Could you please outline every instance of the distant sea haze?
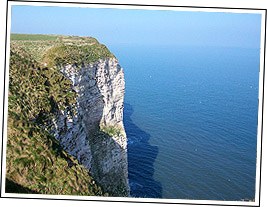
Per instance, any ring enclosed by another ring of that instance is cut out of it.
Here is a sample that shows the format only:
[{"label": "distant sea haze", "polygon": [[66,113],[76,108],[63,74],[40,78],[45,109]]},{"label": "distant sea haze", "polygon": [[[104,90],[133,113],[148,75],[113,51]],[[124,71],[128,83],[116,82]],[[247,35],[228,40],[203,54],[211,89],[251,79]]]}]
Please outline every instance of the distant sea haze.
[{"label": "distant sea haze", "polygon": [[119,60],[125,72],[126,87],[124,111],[124,124],[128,139],[128,165],[131,196],[151,198],[226,200],[231,201],[255,198],[256,155],[257,133],[258,93],[260,50],[256,49],[204,47],[154,46],[149,46],[115,45],[110,48]]}]

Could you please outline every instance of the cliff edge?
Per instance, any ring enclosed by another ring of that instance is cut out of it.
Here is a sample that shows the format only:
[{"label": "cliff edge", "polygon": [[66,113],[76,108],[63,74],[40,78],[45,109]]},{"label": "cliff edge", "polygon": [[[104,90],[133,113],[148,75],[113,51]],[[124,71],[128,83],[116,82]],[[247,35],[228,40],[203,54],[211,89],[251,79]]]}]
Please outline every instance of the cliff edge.
[{"label": "cliff edge", "polygon": [[[123,124],[123,106],[125,87],[124,73],[115,56],[105,46],[100,44],[96,39],[89,37],[50,35],[35,35],[11,34],[11,43],[10,80],[9,107],[9,119],[14,112],[18,116],[22,116],[25,121],[35,125],[52,136],[51,140],[58,143],[73,161],[69,162],[70,167],[80,165],[85,168],[94,181],[93,186],[97,184],[111,196],[129,196],[127,152],[127,139]],[[7,148],[7,178],[13,182],[40,193],[47,192],[31,187],[26,178],[19,178],[10,175],[13,168],[21,172],[20,166],[14,161],[22,156],[20,154],[14,159],[8,151],[14,150],[11,141]],[[12,140],[14,132],[13,121],[8,122],[8,141]],[[25,171],[30,171],[37,161],[33,159],[32,163],[23,167]],[[18,79],[24,83],[25,90],[20,91],[16,85]],[[15,106],[20,108],[20,112],[13,110]],[[36,77],[32,80],[32,73],[36,73]],[[27,134],[26,139],[33,139]],[[48,175],[42,174],[45,180]],[[79,188],[79,181],[75,186]],[[33,148],[30,153],[35,153]],[[23,95],[27,97],[24,101]],[[32,102],[32,98],[37,99]]]}]

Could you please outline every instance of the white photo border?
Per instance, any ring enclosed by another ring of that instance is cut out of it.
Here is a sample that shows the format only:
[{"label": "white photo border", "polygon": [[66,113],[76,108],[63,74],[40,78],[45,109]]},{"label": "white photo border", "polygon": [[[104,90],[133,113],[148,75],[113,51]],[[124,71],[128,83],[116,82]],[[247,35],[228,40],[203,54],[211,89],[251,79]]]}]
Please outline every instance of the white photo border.
[{"label": "white photo border", "polygon": [[[117,202],[142,203],[176,204],[199,205],[230,206],[260,206],[261,184],[262,152],[263,124],[264,89],[265,73],[266,41],[266,9],[242,8],[216,7],[181,6],[175,5],[153,5],[131,4],[115,3],[71,2],[49,1],[39,1],[7,0],[6,16],[6,40],[5,44],[4,92],[3,97],[4,105],[3,103],[2,132],[1,177],[1,187],[0,189],[2,198],[41,199],[46,199],[88,201]],[[203,200],[166,199],[136,198],[113,197],[79,196],[52,195],[22,194],[17,194],[5,193],[5,182],[6,156],[5,151],[6,153],[7,133],[7,109],[8,103],[7,99],[8,89],[9,65],[10,42],[11,24],[11,5],[40,6],[69,7],[105,8],[116,9],[132,9],[155,10],[189,11],[212,12],[243,13],[252,13],[261,14],[261,32],[260,55],[259,84],[259,93],[258,118],[257,151],[255,200],[254,202],[242,201],[225,201]]]}]

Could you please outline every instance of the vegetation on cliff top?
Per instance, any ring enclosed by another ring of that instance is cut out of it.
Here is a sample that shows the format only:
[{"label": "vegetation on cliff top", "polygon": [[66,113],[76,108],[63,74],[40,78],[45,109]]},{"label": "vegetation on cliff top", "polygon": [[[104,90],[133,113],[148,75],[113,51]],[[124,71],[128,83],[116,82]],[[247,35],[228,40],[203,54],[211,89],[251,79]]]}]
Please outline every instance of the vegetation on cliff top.
[{"label": "vegetation on cliff top", "polygon": [[[7,141],[6,164],[6,192],[15,193],[35,193],[50,194],[81,195],[108,196],[96,182],[95,182],[87,170],[63,149],[55,139],[47,130],[58,112],[67,109],[71,112],[75,112],[72,107],[76,103],[75,98],[76,94],[71,91],[71,82],[57,71],[52,68],[44,67],[44,61],[48,61],[48,66],[62,65],[77,60],[77,65],[84,62],[78,62],[80,55],[85,55],[83,61],[88,63],[96,58],[107,57],[113,56],[106,48],[97,42],[94,38],[88,37],[61,36],[51,35],[33,35],[11,34],[11,41],[10,62],[9,79]],[[87,51],[95,51],[98,55],[86,57]]]},{"label": "vegetation on cliff top", "polygon": [[47,66],[48,68],[60,66],[63,66],[67,64],[75,64],[78,66],[89,63],[97,61],[98,59],[102,59],[111,57],[115,57],[107,48],[105,45],[99,43],[95,38],[89,37],[70,36],[64,35],[41,35],[11,34],[11,47],[15,48],[19,47],[24,49],[28,53],[37,61],[41,64]]}]

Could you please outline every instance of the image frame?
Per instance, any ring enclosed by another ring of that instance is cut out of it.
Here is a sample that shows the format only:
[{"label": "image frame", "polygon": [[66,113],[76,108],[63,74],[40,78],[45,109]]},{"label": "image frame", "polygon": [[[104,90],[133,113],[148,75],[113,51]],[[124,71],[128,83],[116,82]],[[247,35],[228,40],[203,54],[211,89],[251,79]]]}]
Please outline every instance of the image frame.
[{"label": "image frame", "polygon": [[[84,201],[114,202],[139,203],[175,204],[188,205],[240,206],[260,206],[261,195],[262,157],[263,144],[262,146],[264,129],[263,125],[264,107],[264,98],[265,76],[266,41],[266,9],[244,8],[216,7],[183,6],[169,5],[152,5],[112,3],[72,2],[48,1],[34,1],[12,0],[8,0],[6,10],[5,58],[4,69],[4,80],[3,101],[2,130],[1,153],[1,184],[0,193],[2,198],[33,199],[63,200]],[[13,5],[51,6],[83,7],[98,8],[112,8],[116,9],[120,8],[127,9],[131,8],[134,9],[138,8],[141,9],[164,10],[191,11],[201,11],[222,12],[245,13],[259,13],[262,15],[261,30],[261,47],[260,62],[259,85],[258,126],[257,145],[257,157],[256,180],[255,202],[237,201],[224,201],[202,200],[163,199],[137,198],[126,198],[120,197],[116,198],[110,197],[105,198],[101,197],[97,197],[65,196],[23,194],[13,194],[5,193],[4,187],[5,181],[5,147],[7,136],[7,100],[9,65],[10,40],[11,22],[11,6]]]}]

